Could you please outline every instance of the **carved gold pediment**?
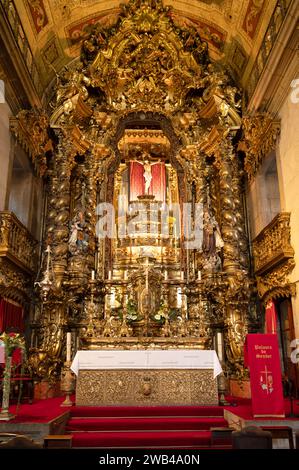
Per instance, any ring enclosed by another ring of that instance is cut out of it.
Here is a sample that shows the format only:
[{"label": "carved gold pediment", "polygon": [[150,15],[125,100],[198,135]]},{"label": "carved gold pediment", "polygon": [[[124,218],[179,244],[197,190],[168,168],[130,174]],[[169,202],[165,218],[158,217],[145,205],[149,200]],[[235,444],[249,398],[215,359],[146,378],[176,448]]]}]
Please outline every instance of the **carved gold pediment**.
[{"label": "carved gold pediment", "polygon": [[295,291],[295,285],[290,282],[288,277],[292,271],[295,265],[294,256],[294,251],[291,245],[290,222],[290,213],[279,213],[272,221],[253,241],[253,248],[255,267],[255,271],[257,279],[258,292],[261,298],[267,299],[271,297],[293,295]]},{"label": "carved gold pediment", "polygon": [[244,151],[246,155],[245,162],[245,170],[249,178],[250,179],[254,177],[262,161],[275,147],[280,129],[280,122],[276,120],[268,113],[259,113],[253,116],[246,116],[242,118],[244,136],[239,145],[239,150]]},{"label": "carved gold pediment", "polygon": [[30,110],[23,110],[15,117],[10,117],[10,129],[15,138],[28,154],[32,161],[38,173],[42,175],[45,173],[47,168],[46,163],[46,158],[45,153],[50,150],[52,150],[52,142],[48,136],[49,120],[45,113],[39,113],[38,111]]}]

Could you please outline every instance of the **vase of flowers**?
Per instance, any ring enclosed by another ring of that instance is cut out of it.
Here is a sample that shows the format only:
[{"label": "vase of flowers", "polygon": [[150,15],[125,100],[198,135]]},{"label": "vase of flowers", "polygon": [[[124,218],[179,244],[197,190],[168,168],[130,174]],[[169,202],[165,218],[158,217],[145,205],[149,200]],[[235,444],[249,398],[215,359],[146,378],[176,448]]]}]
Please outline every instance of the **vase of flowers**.
[{"label": "vase of flowers", "polygon": [[3,381],[2,409],[0,413],[0,420],[11,420],[14,416],[9,411],[10,382],[11,378],[12,358],[13,352],[17,349],[25,350],[25,343],[24,339],[20,334],[12,333],[2,333],[0,336],[0,341],[4,344],[5,352],[5,367]]}]

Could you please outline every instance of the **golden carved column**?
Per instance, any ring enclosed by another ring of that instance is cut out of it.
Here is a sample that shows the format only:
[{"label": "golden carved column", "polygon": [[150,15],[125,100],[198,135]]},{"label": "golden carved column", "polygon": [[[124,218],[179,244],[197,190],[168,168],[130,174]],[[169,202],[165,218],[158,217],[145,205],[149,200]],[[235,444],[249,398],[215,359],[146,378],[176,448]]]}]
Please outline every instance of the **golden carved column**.
[{"label": "golden carved column", "polygon": [[53,253],[53,268],[55,273],[56,287],[60,288],[64,277],[67,266],[68,245],[69,233],[70,203],[70,177],[71,165],[69,160],[70,146],[69,142],[65,141],[64,135],[59,131],[59,142],[57,147],[57,151],[55,155],[55,165],[54,169],[57,180],[57,192],[53,196],[55,199],[54,205],[55,209],[55,217],[54,222],[55,226],[53,232],[53,245],[52,249]]},{"label": "golden carved column", "polygon": [[221,154],[220,160],[221,164],[219,172],[220,180],[220,195],[222,210],[222,220],[221,229],[224,242],[223,253],[223,270],[226,274],[227,286],[225,296],[225,322],[226,332],[225,336],[226,352],[231,372],[235,375],[242,375],[243,367],[243,348],[245,337],[247,331],[246,324],[246,317],[247,301],[249,290],[249,284],[247,274],[242,268],[239,241],[239,222],[242,216],[237,214],[240,204],[238,200],[239,194],[235,193],[237,181],[234,172],[234,161],[237,157],[234,153],[231,137],[226,137],[226,141],[222,142],[220,150]]},{"label": "golden carved column", "polygon": [[96,238],[96,216],[97,196],[98,166],[96,156],[91,153],[92,152],[87,152],[86,157],[86,162],[85,166],[86,170],[86,214],[86,228],[89,239],[88,242],[88,257],[87,261],[89,269],[95,269]]},{"label": "golden carved column", "polygon": [[241,163],[239,159],[236,154],[236,158],[233,159],[233,169],[232,188],[234,196],[234,204],[235,210],[234,212],[236,220],[237,240],[239,250],[240,258],[239,256],[240,263],[243,268],[247,269],[249,264],[248,253],[248,244],[247,235],[245,227],[245,219],[243,201],[242,195],[243,191],[242,185],[245,172],[241,166]]},{"label": "golden carved column", "polygon": [[223,269],[225,272],[234,274],[239,265],[238,233],[236,227],[237,222],[235,212],[234,196],[232,184],[233,163],[232,161],[234,157],[232,144],[230,138],[228,138],[220,144],[220,159],[221,165],[219,170],[220,184],[220,195],[222,210],[221,232],[224,243],[223,252]]}]

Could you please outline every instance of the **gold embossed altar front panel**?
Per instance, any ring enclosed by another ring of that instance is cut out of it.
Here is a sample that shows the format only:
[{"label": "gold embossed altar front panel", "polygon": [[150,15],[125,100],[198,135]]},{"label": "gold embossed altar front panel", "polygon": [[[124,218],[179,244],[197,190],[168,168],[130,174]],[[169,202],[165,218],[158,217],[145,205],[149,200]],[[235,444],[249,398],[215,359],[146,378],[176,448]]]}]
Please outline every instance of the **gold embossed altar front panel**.
[{"label": "gold embossed altar front panel", "polygon": [[76,405],[86,406],[149,405],[218,405],[218,395],[217,382],[213,377],[213,370],[187,369],[189,370],[135,370],[80,370],[77,380],[76,399]]}]

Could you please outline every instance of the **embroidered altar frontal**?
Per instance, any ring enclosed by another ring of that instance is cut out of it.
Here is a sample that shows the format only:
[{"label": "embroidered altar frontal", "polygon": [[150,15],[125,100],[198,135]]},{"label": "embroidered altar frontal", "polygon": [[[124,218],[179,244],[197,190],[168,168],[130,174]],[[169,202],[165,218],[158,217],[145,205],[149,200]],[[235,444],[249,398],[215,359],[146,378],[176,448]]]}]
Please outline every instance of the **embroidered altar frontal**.
[{"label": "embroidered altar frontal", "polygon": [[143,370],[133,369],[111,370],[80,370],[77,379],[76,400],[76,404],[81,406],[130,405],[218,405],[218,398],[217,381],[214,377],[214,373],[213,369],[192,369],[182,370],[174,369],[170,370],[164,369]]}]

